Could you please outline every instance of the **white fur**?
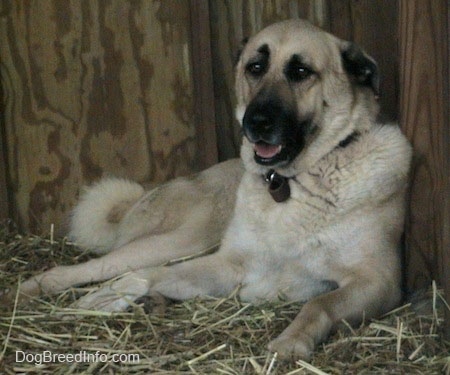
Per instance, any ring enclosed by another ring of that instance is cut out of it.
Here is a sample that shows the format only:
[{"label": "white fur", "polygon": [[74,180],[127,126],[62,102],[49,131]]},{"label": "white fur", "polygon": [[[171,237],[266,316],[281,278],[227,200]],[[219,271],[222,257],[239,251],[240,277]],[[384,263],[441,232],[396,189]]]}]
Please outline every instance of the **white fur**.
[{"label": "white fur", "polygon": [[74,210],[71,219],[71,229],[69,235],[81,247],[89,249],[93,252],[99,254],[108,252],[113,248],[117,240],[119,222],[112,222],[107,219],[113,209],[123,210],[124,212],[143,196],[144,190],[142,186],[137,183],[128,180],[116,178],[109,178],[102,180],[89,188],[82,194],[78,204]]}]

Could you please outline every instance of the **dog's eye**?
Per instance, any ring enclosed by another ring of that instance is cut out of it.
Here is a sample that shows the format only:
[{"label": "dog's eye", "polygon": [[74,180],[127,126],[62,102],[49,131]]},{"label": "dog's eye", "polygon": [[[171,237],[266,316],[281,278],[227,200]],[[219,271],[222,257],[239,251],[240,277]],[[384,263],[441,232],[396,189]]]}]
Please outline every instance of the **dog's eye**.
[{"label": "dog's eye", "polygon": [[299,82],[304,80],[309,77],[313,74],[313,71],[309,68],[303,65],[299,64],[290,64],[287,68],[285,73],[288,80],[295,82]]},{"label": "dog's eye", "polygon": [[247,64],[245,71],[254,77],[258,77],[262,76],[265,72],[266,69],[265,64],[259,62],[255,62]]}]

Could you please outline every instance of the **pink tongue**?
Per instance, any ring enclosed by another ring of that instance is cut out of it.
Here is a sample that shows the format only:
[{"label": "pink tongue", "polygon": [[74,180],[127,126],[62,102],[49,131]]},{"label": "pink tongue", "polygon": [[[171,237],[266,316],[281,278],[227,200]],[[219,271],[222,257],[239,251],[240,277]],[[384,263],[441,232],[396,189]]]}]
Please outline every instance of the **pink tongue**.
[{"label": "pink tongue", "polygon": [[261,143],[258,143],[254,144],[254,149],[257,155],[260,157],[268,159],[273,157],[279,153],[281,151],[282,147],[281,145],[271,145],[264,143],[259,142]]}]

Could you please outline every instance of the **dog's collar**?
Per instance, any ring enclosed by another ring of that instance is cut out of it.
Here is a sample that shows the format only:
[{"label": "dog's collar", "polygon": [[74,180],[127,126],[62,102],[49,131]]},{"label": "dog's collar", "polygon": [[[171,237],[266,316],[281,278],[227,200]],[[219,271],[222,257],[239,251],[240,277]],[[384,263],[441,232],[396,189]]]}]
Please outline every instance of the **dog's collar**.
[{"label": "dog's collar", "polygon": [[273,199],[278,203],[283,202],[290,198],[290,188],[288,180],[289,178],[281,175],[276,172],[272,169],[264,176],[266,182],[270,184],[268,190]]},{"label": "dog's collar", "polygon": [[344,139],[343,140],[339,142],[338,147],[343,148],[347,147],[350,144],[357,140],[360,135],[361,134],[357,131],[354,131]]},{"label": "dog's collar", "polygon": [[[273,199],[278,203],[283,202],[289,199],[291,194],[290,189],[289,182],[289,178],[279,174],[272,169],[267,172],[264,176],[265,181],[269,184],[268,190]],[[349,144],[354,142],[360,136],[360,132],[354,131],[343,140],[339,142],[338,147],[343,148],[347,147]]]}]

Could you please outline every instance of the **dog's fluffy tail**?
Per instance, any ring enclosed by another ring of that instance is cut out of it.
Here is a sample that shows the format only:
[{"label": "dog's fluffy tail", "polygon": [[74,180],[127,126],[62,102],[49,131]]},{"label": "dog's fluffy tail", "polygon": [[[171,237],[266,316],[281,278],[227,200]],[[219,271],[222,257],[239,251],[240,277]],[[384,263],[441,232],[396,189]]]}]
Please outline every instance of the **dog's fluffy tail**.
[{"label": "dog's fluffy tail", "polygon": [[117,240],[117,235],[120,223],[125,215],[129,210],[144,194],[144,188],[137,183],[128,180],[116,178],[107,178],[86,189],[80,198],[79,202],[73,211],[71,218],[69,237],[78,245],[95,253],[105,253],[111,250],[114,246]]}]

